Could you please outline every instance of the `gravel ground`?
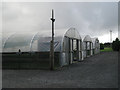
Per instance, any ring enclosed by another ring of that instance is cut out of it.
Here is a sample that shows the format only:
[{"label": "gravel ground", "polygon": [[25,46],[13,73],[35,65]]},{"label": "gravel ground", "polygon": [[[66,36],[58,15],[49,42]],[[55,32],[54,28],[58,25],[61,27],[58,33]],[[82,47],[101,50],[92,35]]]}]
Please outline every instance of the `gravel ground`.
[{"label": "gravel ground", "polygon": [[101,53],[85,59],[84,61],[76,63],[73,64],[62,68],[58,70],[53,71],[47,70],[3,70],[2,75],[3,73],[2,80],[3,78],[2,82],[3,88],[117,88],[118,86],[118,53],[116,52],[103,52]]}]

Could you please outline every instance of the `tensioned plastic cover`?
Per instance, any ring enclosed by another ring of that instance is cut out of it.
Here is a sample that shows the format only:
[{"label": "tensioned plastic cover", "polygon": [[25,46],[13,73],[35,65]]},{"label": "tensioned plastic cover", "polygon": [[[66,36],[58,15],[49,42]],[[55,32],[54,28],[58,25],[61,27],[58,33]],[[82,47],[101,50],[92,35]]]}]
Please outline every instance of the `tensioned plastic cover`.
[{"label": "tensioned plastic cover", "polygon": [[90,36],[88,35],[86,35],[83,41],[88,42],[86,41],[92,42],[92,40]]},{"label": "tensioned plastic cover", "polygon": [[99,42],[98,38],[92,38],[93,48],[95,48],[99,47]]},{"label": "tensioned plastic cover", "polygon": [[[49,51],[50,49],[51,33],[51,31],[45,30],[47,31],[37,32],[16,33],[5,34],[3,33],[2,41],[2,45],[3,51],[1,52],[18,52],[19,50],[19,49],[23,52],[34,52],[45,51]],[[60,51],[61,49],[61,44],[63,40],[64,36],[66,36],[70,38],[72,38],[81,39],[81,38],[78,32],[75,28],[72,28],[68,29],[63,29],[55,30],[55,36],[54,45],[55,51]]]},{"label": "tensioned plastic cover", "polygon": [[82,42],[82,50],[90,50],[90,45],[91,47],[90,43],[91,45],[90,41],[89,43],[88,41],[86,46],[86,42]]},{"label": "tensioned plastic cover", "polygon": [[14,34],[10,35],[12,36],[8,36],[10,37],[5,40],[3,48],[3,52],[18,52],[19,49],[23,52],[29,51],[30,49],[30,43],[32,39],[32,38],[34,35],[34,33],[16,33]]}]

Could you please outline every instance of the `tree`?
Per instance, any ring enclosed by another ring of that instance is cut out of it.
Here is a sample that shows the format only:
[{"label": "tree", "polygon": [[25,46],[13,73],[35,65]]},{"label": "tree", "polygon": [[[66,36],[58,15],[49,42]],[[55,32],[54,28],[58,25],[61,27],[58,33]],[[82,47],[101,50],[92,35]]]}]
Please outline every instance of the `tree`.
[{"label": "tree", "polygon": [[101,50],[104,49],[104,44],[102,43],[100,43],[100,48]]},{"label": "tree", "polygon": [[111,43],[107,42],[108,43],[104,43],[104,47],[110,47]]},{"label": "tree", "polygon": [[117,37],[115,41],[113,41],[112,45],[112,49],[115,51],[120,51],[120,42],[118,38]]}]

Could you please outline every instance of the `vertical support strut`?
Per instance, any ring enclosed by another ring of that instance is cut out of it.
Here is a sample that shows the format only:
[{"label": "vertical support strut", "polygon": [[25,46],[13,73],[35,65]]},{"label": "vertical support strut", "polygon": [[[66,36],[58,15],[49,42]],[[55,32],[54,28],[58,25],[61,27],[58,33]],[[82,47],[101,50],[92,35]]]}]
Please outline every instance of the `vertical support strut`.
[{"label": "vertical support strut", "polygon": [[52,19],[51,17],[52,25],[52,39],[50,43],[50,69],[53,70],[54,70],[54,21],[55,23],[54,15],[54,11],[52,9]]}]

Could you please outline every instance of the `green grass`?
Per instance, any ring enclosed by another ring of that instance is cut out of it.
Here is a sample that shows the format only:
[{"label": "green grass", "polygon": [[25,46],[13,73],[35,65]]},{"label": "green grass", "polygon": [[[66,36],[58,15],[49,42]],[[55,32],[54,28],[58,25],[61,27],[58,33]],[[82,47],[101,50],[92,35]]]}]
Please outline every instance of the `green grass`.
[{"label": "green grass", "polygon": [[113,51],[112,48],[107,47],[102,50],[99,51],[103,52],[108,52]]}]

